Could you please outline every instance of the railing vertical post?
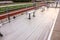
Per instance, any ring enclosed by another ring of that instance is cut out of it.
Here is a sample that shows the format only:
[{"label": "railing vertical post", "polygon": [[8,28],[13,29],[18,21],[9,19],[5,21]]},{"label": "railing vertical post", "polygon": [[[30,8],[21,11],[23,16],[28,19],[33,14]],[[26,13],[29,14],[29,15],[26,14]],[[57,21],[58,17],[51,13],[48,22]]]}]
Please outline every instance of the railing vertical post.
[{"label": "railing vertical post", "polygon": [[27,19],[31,19],[31,13],[29,13],[29,18]]},{"label": "railing vertical post", "polygon": [[33,17],[35,17],[35,10],[33,13]]},{"label": "railing vertical post", "polygon": [[35,3],[36,0],[33,1],[33,6],[35,7],[35,11],[33,13],[33,17],[35,17],[36,5],[36,1]]},{"label": "railing vertical post", "polygon": [[8,19],[8,20],[10,24],[10,15],[9,14],[7,15]]},{"label": "railing vertical post", "polygon": [[6,9],[8,21],[10,24],[10,15],[8,13],[8,6]]}]

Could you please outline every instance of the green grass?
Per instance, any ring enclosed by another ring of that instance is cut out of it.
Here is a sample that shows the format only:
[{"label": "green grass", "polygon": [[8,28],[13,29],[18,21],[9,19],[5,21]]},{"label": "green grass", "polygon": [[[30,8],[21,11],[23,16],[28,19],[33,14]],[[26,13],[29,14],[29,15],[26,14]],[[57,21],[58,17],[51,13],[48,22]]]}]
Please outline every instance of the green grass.
[{"label": "green grass", "polygon": [[18,5],[16,6],[15,4],[15,6],[3,7],[0,8],[0,14],[1,14],[5,12],[10,12],[8,11],[16,10],[24,8],[33,6],[33,4],[26,4],[22,5]]}]

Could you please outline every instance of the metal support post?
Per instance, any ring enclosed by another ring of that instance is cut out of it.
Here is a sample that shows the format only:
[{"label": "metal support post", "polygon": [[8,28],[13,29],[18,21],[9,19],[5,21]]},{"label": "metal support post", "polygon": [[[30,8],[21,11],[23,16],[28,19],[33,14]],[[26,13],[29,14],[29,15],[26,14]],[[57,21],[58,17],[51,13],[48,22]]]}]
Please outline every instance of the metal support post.
[{"label": "metal support post", "polygon": [[8,14],[7,18],[8,17],[9,24],[10,22],[10,15]]},{"label": "metal support post", "polygon": [[35,10],[33,13],[33,17],[35,17]]},{"label": "metal support post", "polygon": [[27,19],[31,19],[31,14],[29,12],[29,18]]},{"label": "metal support post", "polygon": [[56,2],[56,9],[58,5],[58,2]]}]

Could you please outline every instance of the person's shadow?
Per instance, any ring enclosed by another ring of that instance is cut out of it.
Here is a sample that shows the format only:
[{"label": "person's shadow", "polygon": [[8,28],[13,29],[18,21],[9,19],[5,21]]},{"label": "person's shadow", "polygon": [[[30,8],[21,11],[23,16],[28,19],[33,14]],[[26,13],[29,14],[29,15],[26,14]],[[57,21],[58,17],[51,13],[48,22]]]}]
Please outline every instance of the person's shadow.
[{"label": "person's shadow", "polygon": [[0,32],[0,40],[3,40],[3,36]]},{"label": "person's shadow", "polygon": [[4,34],[0,33],[0,37],[3,37],[3,35]]}]

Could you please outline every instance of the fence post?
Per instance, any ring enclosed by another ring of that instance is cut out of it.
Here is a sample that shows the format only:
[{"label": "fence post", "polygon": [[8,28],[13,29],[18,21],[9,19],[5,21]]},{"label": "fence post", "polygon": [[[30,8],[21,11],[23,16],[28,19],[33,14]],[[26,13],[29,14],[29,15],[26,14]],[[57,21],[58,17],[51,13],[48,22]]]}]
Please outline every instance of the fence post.
[{"label": "fence post", "polygon": [[33,13],[33,17],[35,17],[35,10]]},{"label": "fence post", "polygon": [[35,8],[34,7],[35,11],[33,13],[33,17],[35,17],[36,5],[36,3],[35,0],[33,5]]},{"label": "fence post", "polygon": [[10,16],[11,15],[7,14],[8,20],[10,24]]},{"label": "fence post", "polygon": [[29,13],[29,18],[28,18],[30,21],[31,17],[31,13]]}]

